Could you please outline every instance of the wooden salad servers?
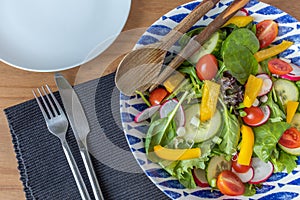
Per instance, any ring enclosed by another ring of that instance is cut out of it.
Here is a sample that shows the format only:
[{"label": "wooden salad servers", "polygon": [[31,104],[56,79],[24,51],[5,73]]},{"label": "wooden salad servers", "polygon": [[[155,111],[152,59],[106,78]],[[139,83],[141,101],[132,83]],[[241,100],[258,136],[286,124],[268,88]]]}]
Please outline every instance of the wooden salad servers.
[{"label": "wooden salad servers", "polygon": [[[154,44],[148,45],[144,48],[136,49],[128,53],[123,59],[119,65],[116,72],[115,80],[117,88],[123,93],[127,95],[133,95],[136,90],[140,90],[144,91],[152,85],[146,82],[151,83],[158,76],[161,70],[162,65],[167,52],[180,37],[185,33],[211,9],[221,0],[204,0],[172,30],[158,42]],[[147,88],[143,85],[147,84]]]},{"label": "wooden salad servers", "polygon": [[166,53],[179,38],[185,33],[216,4],[220,0],[204,0],[171,31],[159,42],[154,44],[149,45],[143,48],[137,49],[132,51],[125,56],[118,67],[115,80],[117,88],[124,94],[129,96],[134,94],[136,90],[143,92],[150,88],[150,91],[152,89],[164,81],[167,77],[173,73],[176,68],[180,66],[180,64],[194,53],[201,48],[201,45],[210,38],[210,36],[226,23],[233,15],[247,4],[250,0],[234,0],[232,4],[225,10],[200,33],[191,40],[186,46],[170,63],[161,73],[161,71]]}]

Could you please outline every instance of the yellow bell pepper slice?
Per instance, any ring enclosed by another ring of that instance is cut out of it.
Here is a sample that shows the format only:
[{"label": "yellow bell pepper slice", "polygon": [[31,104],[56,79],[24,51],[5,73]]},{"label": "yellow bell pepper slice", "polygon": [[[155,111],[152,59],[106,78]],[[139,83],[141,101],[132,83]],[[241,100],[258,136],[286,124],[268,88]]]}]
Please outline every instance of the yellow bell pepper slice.
[{"label": "yellow bell pepper slice", "polygon": [[169,93],[172,93],[180,84],[185,78],[185,77],[182,73],[178,72],[176,72],[176,73],[170,76],[163,84],[166,89]]},{"label": "yellow bell pepper slice", "polygon": [[250,75],[245,86],[245,91],[244,98],[243,102],[244,106],[248,108],[251,107],[259,93],[262,87],[263,83],[263,79],[255,77],[256,76]]},{"label": "yellow bell pepper slice", "polygon": [[296,112],[299,105],[299,102],[293,101],[288,101],[287,104],[287,111],[286,109],[287,114],[286,121],[287,123],[291,123],[292,120]]},{"label": "yellow bell pepper slice", "polygon": [[293,42],[288,41],[284,40],[280,44],[270,47],[271,48],[261,50],[255,53],[254,56],[258,62],[260,62],[268,58],[275,56],[289,48],[292,44],[293,46]]},{"label": "yellow bell pepper slice", "polygon": [[200,121],[203,121],[201,122],[208,120],[212,118],[216,110],[218,98],[220,91],[220,85],[214,82],[207,80],[205,80],[203,88],[202,101],[200,107]]},{"label": "yellow bell pepper slice", "polygon": [[254,138],[254,134],[252,128],[248,126],[244,125],[242,125],[241,129],[242,137],[239,155],[237,160],[238,164],[243,165],[249,166],[251,161],[252,153],[253,155]]},{"label": "yellow bell pepper slice", "polygon": [[191,159],[198,158],[201,156],[201,150],[200,148],[182,149],[169,149],[161,146],[161,145],[158,145],[154,146],[154,151],[157,156],[165,160],[169,160],[173,161],[178,160],[187,160]]},{"label": "yellow bell pepper slice", "polygon": [[251,16],[234,16],[228,20],[223,26],[224,27],[230,24],[233,24],[239,27],[244,27],[254,20],[255,19]]}]

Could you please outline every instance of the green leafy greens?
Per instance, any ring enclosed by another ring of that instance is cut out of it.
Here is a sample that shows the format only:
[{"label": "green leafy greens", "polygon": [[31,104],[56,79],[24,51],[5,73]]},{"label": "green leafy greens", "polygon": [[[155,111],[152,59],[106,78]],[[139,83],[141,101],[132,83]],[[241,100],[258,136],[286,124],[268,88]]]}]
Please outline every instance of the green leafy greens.
[{"label": "green leafy greens", "polygon": [[255,154],[262,160],[266,162],[268,161],[272,153],[276,148],[276,146],[281,136],[284,132],[284,131],[290,127],[289,123],[283,122],[277,122],[271,123],[273,122],[267,122],[266,124],[253,128],[255,136],[254,151]]}]

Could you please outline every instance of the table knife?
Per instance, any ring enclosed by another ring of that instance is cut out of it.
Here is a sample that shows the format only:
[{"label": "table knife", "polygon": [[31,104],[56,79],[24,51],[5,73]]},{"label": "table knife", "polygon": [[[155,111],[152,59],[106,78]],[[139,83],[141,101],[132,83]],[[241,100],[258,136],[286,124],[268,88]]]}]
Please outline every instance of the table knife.
[{"label": "table knife", "polygon": [[66,113],[73,131],[84,163],[93,191],[96,200],[104,200],[98,181],[96,177],[95,173],[90,157],[88,150],[87,141],[87,136],[90,131],[90,128],[85,113],[78,97],[76,93],[68,81],[64,77],[64,76],[56,72],[55,79]]}]

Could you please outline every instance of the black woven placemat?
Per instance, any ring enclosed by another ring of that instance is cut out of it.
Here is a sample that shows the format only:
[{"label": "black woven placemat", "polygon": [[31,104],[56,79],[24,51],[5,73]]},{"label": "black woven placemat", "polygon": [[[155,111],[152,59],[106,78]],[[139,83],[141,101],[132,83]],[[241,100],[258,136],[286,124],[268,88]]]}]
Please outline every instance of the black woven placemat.
[{"label": "black woven placemat", "polygon": [[[142,171],[130,151],[121,126],[119,111],[119,93],[115,87],[114,82],[114,74],[112,74],[101,78],[81,84],[75,87],[87,115],[91,129],[88,140],[88,144],[95,170],[101,186],[105,199],[120,200],[169,199],[147,177]],[[80,195],[59,141],[55,136],[48,132],[45,122],[35,100],[31,100],[24,103],[5,109],[4,111],[7,117],[18,162],[21,179],[23,183],[27,199],[55,200],[66,199],[74,200],[80,199]],[[93,198],[92,190],[74,137],[70,126],[67,133],[67,140],[69,144],[87,186],[88,190]],[[55,94],[60,102],[58,93]]]}]

